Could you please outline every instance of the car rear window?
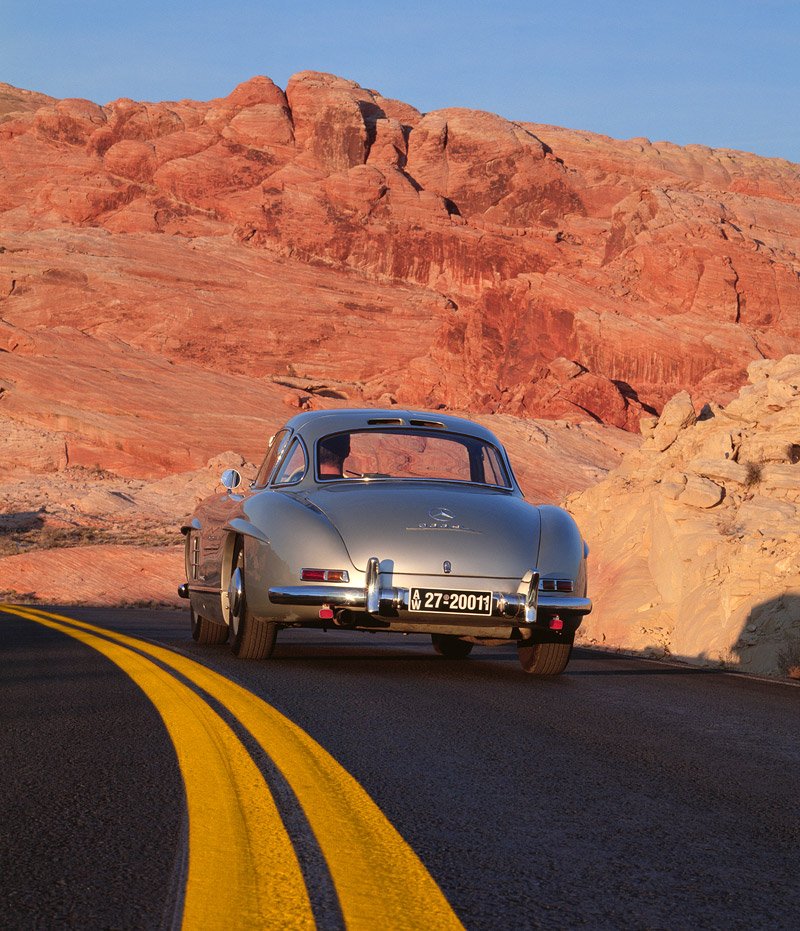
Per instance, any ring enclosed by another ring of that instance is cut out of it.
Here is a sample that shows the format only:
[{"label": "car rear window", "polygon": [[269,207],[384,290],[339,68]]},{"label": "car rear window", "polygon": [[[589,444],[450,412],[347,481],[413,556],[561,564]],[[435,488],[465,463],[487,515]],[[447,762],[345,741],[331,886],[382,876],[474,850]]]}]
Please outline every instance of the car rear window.
[{"label": "car rear window", "polygon": [[403,479],[469,482],[505,487],[511,485],[502,457],[496,447],[476,437],[422,430],[376,429],[334,434],[319,440],[316,446],[316,472],[319,480]]}]

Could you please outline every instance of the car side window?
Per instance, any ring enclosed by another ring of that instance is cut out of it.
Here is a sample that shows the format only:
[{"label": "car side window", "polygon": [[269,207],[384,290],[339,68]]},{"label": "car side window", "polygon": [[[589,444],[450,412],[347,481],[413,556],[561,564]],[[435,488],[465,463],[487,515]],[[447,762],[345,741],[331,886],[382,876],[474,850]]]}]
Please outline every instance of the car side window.
[{"label": "car side window", "polygon": [[484,475],[482,479],[485,483],[508,487],[510,483],[497,450],[489,446],[484,446],[482,450],[482,463]]},{"label": "car side window", "polygon": [[289,484],[299,481],[305,475],[307,464],[307,460],[305,450],[303,445],[299,440],[295,440],[276,475],[273,484],[277,486]]},{"label": "car side window", "polygon": [[253,487],[259,488],[264,487],[267,483],[278,459],[285,449],[288,443],[291,431],[287,429],[282,429],[272,436],[267,453],[253,483]]}]

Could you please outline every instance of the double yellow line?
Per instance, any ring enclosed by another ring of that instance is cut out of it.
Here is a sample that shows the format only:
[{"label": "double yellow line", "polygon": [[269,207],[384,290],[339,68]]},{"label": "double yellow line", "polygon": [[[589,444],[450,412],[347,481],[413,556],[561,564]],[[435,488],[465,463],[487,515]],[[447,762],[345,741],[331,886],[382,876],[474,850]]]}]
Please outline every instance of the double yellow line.
[{"label": "double yellow line", "polygon": [[223,705],[265,751],[291,786],[323,853],[335,887],[347,929],[462,929],[460,922],[423,864],[356,780],[312,738],[269,704],[221,675],[170,650],[70,618],[34,609],[1,605],[0,610],[60,631],[95,649],[121,668],[144,692],[160,714],[174,746],[184,782],[189,824],[189,851],[182,928],[316,928],[301,867],[269,787],[243,744],[222,717],[174,672]]}]

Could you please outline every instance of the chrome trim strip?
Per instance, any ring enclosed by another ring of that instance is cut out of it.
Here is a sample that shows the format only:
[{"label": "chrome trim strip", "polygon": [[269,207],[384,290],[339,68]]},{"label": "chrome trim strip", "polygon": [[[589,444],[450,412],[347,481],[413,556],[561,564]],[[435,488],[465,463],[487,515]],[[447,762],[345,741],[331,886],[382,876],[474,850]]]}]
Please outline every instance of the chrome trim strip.
[{"label": "chrome trim strip", "polygon": [[315,585],[305,585],[303,586],[282,586],[269,588],[268,593],[270,601],[275,604],[287,604],[316,606],[325,604],[343,607],[365,608],[365,590],[361,588],[346,588],[339,585],[335,586]]},{"label": "chrome trim strip", "polygon": [[353,477],[346,478],[342,477],[335,477],[329,478],[319,477],[315,480],[320,484],[327,484],[333,482],[345,482],[349,484],[364,483],[372,484],[381,483],[422,483],[431,484],[438,483],[485,488],[501,492],[512,493],[517,489],[511,485],[501,485],[466,480],[439,478],[408,477],[398,477],[390,476],[385,478]]}]

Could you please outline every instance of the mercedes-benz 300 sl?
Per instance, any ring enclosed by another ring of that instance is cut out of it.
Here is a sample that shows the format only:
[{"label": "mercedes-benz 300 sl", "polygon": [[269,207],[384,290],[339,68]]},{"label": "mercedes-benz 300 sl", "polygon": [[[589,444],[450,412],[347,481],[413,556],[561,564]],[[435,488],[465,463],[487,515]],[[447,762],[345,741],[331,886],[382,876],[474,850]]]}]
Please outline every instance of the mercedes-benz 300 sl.
[{"label": "mercedes-benz 300 sl", "polygon": [[202,502],[182,529],[186,539],[186,580],[178,592],[189,600],[193,637],[205,645],[229,642],[235,655],[250,660],[270,657],[279,629],[302,627],[428,634],[437,653],[452,660],[466,657],[475,645],[515,644],[523,670],[536,675],[557,675],[567,666],[577,628],[592,606],[587,596],[586,545],[572,517],[559,507],[525,501],[502,445],[489,430],[463,418],[403,410],[339,409],[299,413],[271,438],[266,455],[252,483],[244,489],[238,471],[228,469],[221,477],[223,490]]}]

